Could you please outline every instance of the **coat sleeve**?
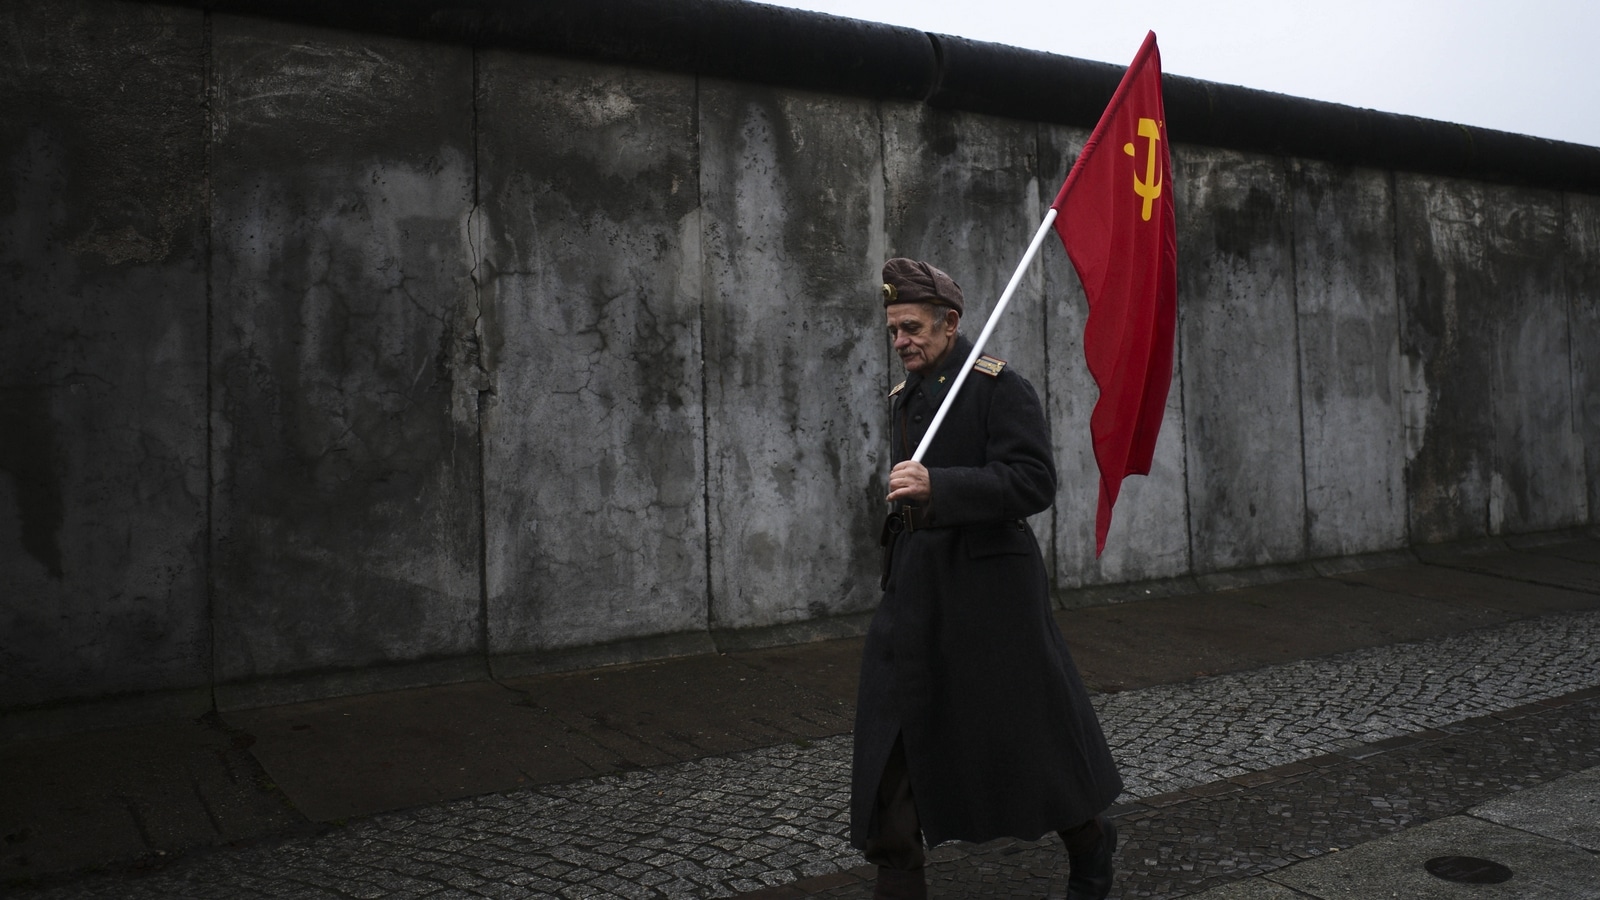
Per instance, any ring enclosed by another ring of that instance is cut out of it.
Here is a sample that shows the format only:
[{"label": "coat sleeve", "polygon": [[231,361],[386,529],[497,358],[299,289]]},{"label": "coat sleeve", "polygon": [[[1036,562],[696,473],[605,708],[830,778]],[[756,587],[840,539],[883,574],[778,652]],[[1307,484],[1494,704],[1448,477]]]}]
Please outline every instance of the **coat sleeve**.
[{"label": "coat sleeve", "polygon": [[983,465],[930,468],[931,518],[939,527],[1021,519],[1051,507],[1057,486],[1049,435],[1040,401],[1030,383],[1014,373],[1004,373],[997,381],[984,415],[984,461]]}]

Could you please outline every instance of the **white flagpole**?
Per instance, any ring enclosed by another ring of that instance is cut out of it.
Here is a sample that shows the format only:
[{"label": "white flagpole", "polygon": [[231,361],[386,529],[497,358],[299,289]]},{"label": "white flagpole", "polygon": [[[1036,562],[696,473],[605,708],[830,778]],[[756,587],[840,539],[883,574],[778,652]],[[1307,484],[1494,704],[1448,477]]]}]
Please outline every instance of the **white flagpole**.
[{"label": "white flagpole", "polygon": [[1007,306],[1026,269],[1036,254],[1058,212],[1052,207],[1048,212],[981,332],[975,341],[971,352],[945,397],[911,459],[920,463],[935,434],[939,428],[955,398],[982,353],[983,348]]}]

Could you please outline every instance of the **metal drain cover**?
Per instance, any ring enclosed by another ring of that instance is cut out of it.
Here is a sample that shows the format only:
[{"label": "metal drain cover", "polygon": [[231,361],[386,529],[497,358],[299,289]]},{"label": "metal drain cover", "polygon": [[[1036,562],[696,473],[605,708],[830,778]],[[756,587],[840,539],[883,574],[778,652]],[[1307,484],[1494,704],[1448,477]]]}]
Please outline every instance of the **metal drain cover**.
[{"label": "metal drain cover", "polygon": [[1430,859],[1424,864],[1427,871],[1432,875],[1451,882],[1474,884],[1498,884],[1509,880],[1513,874],[1512,870],[1504,865],[1487,859],[1465,856],[1443,856]]}]

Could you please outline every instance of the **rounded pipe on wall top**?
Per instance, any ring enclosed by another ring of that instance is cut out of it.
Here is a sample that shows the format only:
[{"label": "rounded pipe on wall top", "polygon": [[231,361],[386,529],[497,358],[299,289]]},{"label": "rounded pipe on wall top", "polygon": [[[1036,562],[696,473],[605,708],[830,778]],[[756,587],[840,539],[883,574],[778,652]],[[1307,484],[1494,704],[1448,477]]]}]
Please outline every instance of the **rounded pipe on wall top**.
[{"label": "rounded pipe on wall top", "polygon": [[1174,141],[1333,162],[1347,165],[1440,175],[1541,188],[1600,194],[1600,148],[1373,110],[1181,77],[1165,76],[1164,91],[1169,128]]},{"label": "rounded pipe on wall top", "polygon": [[1067,125],[1092,126],[1100,117],[1123,75],[1125,67],[946,35],[931,36],[939,55],[939,79],[927,99],[931,106]]}]

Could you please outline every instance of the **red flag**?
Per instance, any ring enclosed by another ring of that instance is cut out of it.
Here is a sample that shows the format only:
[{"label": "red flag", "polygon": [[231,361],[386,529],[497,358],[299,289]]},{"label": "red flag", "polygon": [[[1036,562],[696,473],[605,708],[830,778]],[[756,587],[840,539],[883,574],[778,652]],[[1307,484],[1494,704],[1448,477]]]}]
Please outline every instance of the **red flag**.
[{"label": "red flag", "polygon": [[1054,225],[1080,278],[1090,307],[1083,340],[1088,367],[1101,392],[1091,418],[1091,434],[1100,477],[1096,530],[1097,556],[1103,551],[1114,505],[1125,475],[1148,474],[1171,380],[1176,316],[1176,244],[1170,164],[1162,98],[1160,60],[1153,31],[1146,38],[1053,203],[1058,215]]}]

